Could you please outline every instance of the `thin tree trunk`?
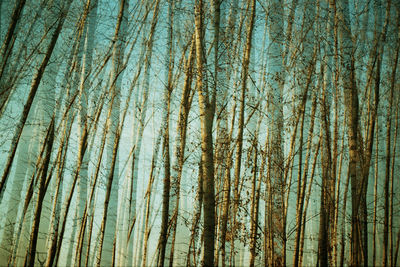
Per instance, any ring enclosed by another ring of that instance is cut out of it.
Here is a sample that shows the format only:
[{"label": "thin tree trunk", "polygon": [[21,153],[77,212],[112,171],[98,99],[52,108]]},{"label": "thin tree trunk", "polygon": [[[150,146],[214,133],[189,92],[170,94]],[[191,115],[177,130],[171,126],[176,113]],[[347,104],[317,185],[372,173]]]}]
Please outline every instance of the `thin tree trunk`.
[{"label": "thin tree trunk", "polygon": [[390,249],[389,256],[390,262],[390,266],[396,266],[396,262],[394,262],[394,258],[393,251],[394,248],[393,243],[393,214],[394,188],[394,182],[395,162],[396,156],[397,140],[399,125],[399,98],[398,97],[396,112],[395,124],[394,141],[392,155],[393,159],[392,160],[391,172],[390,187],[390,202],[389,223],[389,233]]},{"label": "thin tree trunk", "polygon": [[173,0],[168,2],[168,18],[169,16],[168,31],[167,52],[165,65],[166,69],[165,77],[166,79],[165,83],[166,85],[164,93],[163,122],[163,148],[164,170],[163,190],[162,201],[161,229],[160,233],[159,242],[160,246],[159,251],[158,261],[157,265],[163,267],[165,259],[168,237],[169,215],[171,180],[170,153],[170,139],[169,134],[170,128],[169,124],[170,120],[171,96],[173,88],[172,87],[172,81],[174,60],[173,47],[173,36],[174,10],[175,6]]},{"label": "thin tree trunk", "polygon": [[[164,118],[165,125],[163,131],[164,138],[163,141],[163,147],[164,169],[163,192],[163,197],[162,206],[163,204],[162,213],[162,219],[160,237],[160,255],[159,257],[158,266],[164,266],[165,256],[168,237],[169,213],[169,207],[170,191],[171,187],[170,185],[171,181],[170,180],[171,176],[170,169],[170,160],[169,137],[169,130],[170,110],[170,106],[171,90],[173,89],[168,86],[166,89],[165,95],[166,107],[164,111],[166,115]],[[172,72],[172,68],[170,71]]]},{"label": "thin tree trunk", "polygon": [[[250,14],[246,32],[246,44],[244,48],[244,55],[242,65],[241,81],[242,85],[241,87],[240,104],[238,127],[237,141],[237,145],[235,158],[234,177],[234,188],[233,192],[234,198],[234,204],[232,216],[233,218],[232,228],[231,250],[235,253],[235,239],[237,228],[237,215],[240,204],[240,198],[239,183],[241,172],[242,153],[243,143],[244,121],[245,105],[247,82],[249,70],[250,58],[252,42],[254,25],[255,16],[256,10],[255,5],[256,5],[254,0],[248,3],[247,10],[250,10]],[[235,264],[235,260],[233,257],[233,267]]]},{"label": "thin tree trunk", "polygon": [[347,204],[347,199],[348,189],[350,182],[350,176],[348,173],[345,185],[344,194],[343,200],[344,202],[342,210],[342,221],[343,219],[342,228],[341,242],[342,244],[340,256],[340,264],[339,266],[343,267],[344,265],[345,258],[346,232],[346,224]]},{"label": "thin tree trunk", "polygon": [[[221,86],[219,74],[218,76],[220,61],[219,56],[220,36],[221,4],[222,0],[210,0],[211,7],[212,21],[212,26],[213,44],[212,42],[213,56],[212,60],[213,66],[212,75],[213,81],[212,85],[213,87],[213,91],[216,92]],[[219,141],[218,139],[219,135],[217,131],[217,138],[215,146],[215,155],[214,159],[216,176],[216,197],[215,201],[217,204],[215,211],[216,213],[216,224],[217,222],[215,233],[216,237],[215,242],[214,263],[217,267],[219,263],[219,238],[218,240],[220,225],[219,215],[218,213],[220,209],[218,203],[220,203],[219,199],[220,185],[220,179],[217,177],[223,177],[223,175],[219,175],[218,167],[220,166],[219,155]],[[217,128],[218,126],[218,119],[216,120]]]},{"label": "thin tree trunk", "polygon": [[195,34],[197,73],[197,80],[196,85],[198,93],[200,113],[201,131],[202,165],[203,177],[203,186],[204,202],[204,228],[203,232],[204,240],[203,266],[214,266],[214,251],[215,229],[215,199],[213,147],[212,129],[215,109],[215,90],[210,94],[207,84],[206,71],[206,57],[204,53],[204,26],[203,28],[204,17],[203,0],[197,0],[195,8]]},{"label": "thin tree trunk", "polygon": [[[397,47],[391,75],[390,91],[388,100],[389,104],[387,110],[387,114],[386,129],[387,130],[386,137],[386,156],[385,169],[384,192],[384,218],[383,239],[382,264],[384,267],[388,266],[390,259],[388,261],[388,254],[390,254],[389,239],[389,228],[390,220],[389,216],[390,210],[390,175],[391,153],[391,145],[392,119],[393,105],[395,85],[395,79],[399,57],[400,46],[398,43]],[[390,6],[390,0],[388,4]],[[400,22],[400,19],[397,21]]]},{"label": "thin tree trunk", "polygon": [[[379,131],[376,131],[376,136],[375,157],[375,162],[374,169],[375,173],[374,178],[375,179],[374,184],[374,201],[373,222],[373,233],[372,240],[373,254],[373,258],[372,263],[373,261],[373,266],[376,266],[376,243],[377,223],[377,215],[378,195],[378,181],[379,173],[378,169],[379,157]],[[376,123],[379,128],[378,118],[377,116],[377,121]]]}]

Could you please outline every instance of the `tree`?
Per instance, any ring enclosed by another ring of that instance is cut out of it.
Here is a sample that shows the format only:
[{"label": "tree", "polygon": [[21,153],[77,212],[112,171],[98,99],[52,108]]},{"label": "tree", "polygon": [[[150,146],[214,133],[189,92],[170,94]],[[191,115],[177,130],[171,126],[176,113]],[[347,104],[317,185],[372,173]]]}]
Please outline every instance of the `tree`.
[{"label": "tree", "polygon": [[157,265],[178,266],[258,265],[285,266],[290,261],[295,266],[341,266],[396,265],[400,246],[397,173],[399,169],[398,134],[399,97],[398,92],[399,22],[397,1],[297,0],[288,1],[198,0],[142,1],[120,0],[103,0],[0,1],[0,210],[4,213],[0,223],[0,265],[152,266]]},{"label": "tree", "polygon": [[201,126],[202,169],[203,175],[203,181],[202,185],[203,189],[204,229],[204,253],[202,265],[205,266],[214,266],[214,251],[215,229],[215,204],[214,169],[212,129],[215,109],[216,93],[215,88],[213,91],[209,90],[207,83],[207,78],[205,65],[206,61],[204,50],[204,9],[202,0],[197,0],[195,8],[195,39],[196,55],[197,77],[196,86],[198,94]]}]

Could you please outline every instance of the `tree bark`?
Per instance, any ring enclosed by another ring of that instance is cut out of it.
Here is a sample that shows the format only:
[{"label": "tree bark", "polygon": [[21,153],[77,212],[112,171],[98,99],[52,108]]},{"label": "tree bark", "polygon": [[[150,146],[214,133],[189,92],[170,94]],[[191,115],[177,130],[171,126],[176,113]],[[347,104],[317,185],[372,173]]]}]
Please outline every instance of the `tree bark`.
[{"label": "tree bark", "polygon": [[204,214],[204,249],[202,265],[205,266],[214,266],[214,251],[215,229],[215,200],[214,175],[213,142],[212,129],[214,117],[215,105],[215,93],[210,94],[207,84],[205,62],[206,58],[204,52],[204,29],[203,25],[204,21],[204,17],[203,0],[197,0],[195,8],[195,40],[196,52],[197,80],[196,85],[198,93],[200,113],[201,133],[202,164],[203,180],[202,188],[203,186]]},{"label": "tree bark", "polygon": [[172,87],[173,70],[174,60],[173,38],[174,33],[173,29],[174,17],[174,1],[170,0],[168,3],[168,15],[169,19],[168,28],[167,54],[165,58],[165,65],[166,69],[165,76],[165,83],[166,85],[164,93],[163,122],[163,149],[164,173],[162,203],[162,215],[161,228],[159,240],[160,247],[159,248],[159,255],[158,266],[164,267],[164,264],[166,251],[168,238],[168,231],[170,212],[169,213],[170,199],[171,181],[170,146],[170,115]]}]

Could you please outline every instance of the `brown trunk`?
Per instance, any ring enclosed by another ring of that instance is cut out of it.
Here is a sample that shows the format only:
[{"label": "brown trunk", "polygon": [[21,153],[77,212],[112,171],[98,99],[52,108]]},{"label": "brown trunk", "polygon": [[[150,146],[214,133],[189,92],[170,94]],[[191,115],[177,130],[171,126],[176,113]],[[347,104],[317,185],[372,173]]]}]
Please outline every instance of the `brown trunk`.
[{"label": "brown trunk", "polygon": [[170,139],[169,134],[170,128],[169,124],[170,118],[170,106],[172,90],[172,80],[174,60],[173,49],[173,39],[174,7],[175,9],[174,1],[168,1],[168,30],[167,53],[165,65],[166,69],[166,79],[165,83],[166,85],[164,93],[163,122],[163,149],[164,171],[162,203],[161,227],[159,241],[159,245],[158,266],[164,267],[166,250],[168,238],[169,215],[171,180],[170,153]]},{"label": "brown trunk", "polygon": [[215,92],[212,98],[207,85],[206,71],[205,66],[206,66],[204,50],[204,26],[203,28],[204,16],[203,1],[201,0],[196,1],[195,14],[195,36],[196,52],[197,74],[197,80],[196,85],[198,93],[200,113],[201,131],[202,165],[203,179],[203,185],[202,183],[204,198],[204,207],[203,205],[204,213],[204,252],[202,266],[214,266],[214,251],[215,229],[215,200],[213,146],[212,129],[214,117],[215,105]]},{"label": "brown trunk", "polygon": [[[214,55],[212,60],[213,64],[212,77],[214,81],[212,85],[213,98],[216,99],[216,95],[214,95],[221,86],[218,75],[220,62],[219,58],[220,34],[220,10],[221,0],[212,0],[210,1],[212,12],[212,26],[213,42],[212,47]],[[214,258],[215,257],[214,263],[216,267],[218,266],[219,262],[219,244],[220,240],[218,239],[220,230],[221,222],[220,218],[219,213],[221,209],[222,201],[220,201],[221,191],[221,176],[223,179],[223,174],[220,173],[219,168],[221,166],[220,157],[220,150],[219,152],[220,144],[219,140],[220,135],[217,130],[217,136],[216,138],[214,163],[215,167],[216,198],[215,200],[216,204],[215,215],[216,219],[215,242]],[[217,121],[216,123],[218,129],[219,127],[219,116],[217,116]],[[219,113],[219,109],[215,112]],[[223,188],[223,181],[222,186]]]},{"label": "brown trunk", "polygon": [[[393,65],[391,76],[390,91],[389,100],[388,98],[389,105],[387,109],[387,118],[386,127],[387,131],[386,136],[386,156],[385,169],[384,192],[384,218],[383,241],[383,260],[382,265],[386,267],[389,263],[388,256],[390,248],[388,245],[389,241],[389,228],[390,220],[389,216],[390,210],[390,175],[391,153],[391,138],[392,124],[393,102],[394,96],[396,75],[399,56],[400,45],[398,43],[396,50],[395,59]],[[387,5],[390,6],[390,0]],[[397,24],[399,25],[400,19],[399,19]]]},{"label": "brown trunk", "polygon": [[[346,235],[346,228],[347,200],[348,190],[350,182],[350,178],[349,171],[348,171],[345,184],[343,200],[342,215],[342,222],[341,241],[342,246],[341,244],[340,258],[340,262],[339,266],[343,267],[344,265],[345,255]],[[339,164],[342,164],[343,158],[343,151],[341,157],[341,163]],[[342,142],[342,152],[343,150],[343,140]]]},{"label": "brown trunk", "polygon": [[394,141],[392,154],[393,156],[391,169],[390,190],[390,202],[389,223],[389,233],[390,249],[389,256],[390,262],[390,266],[396,266],[395,264],[393,256],[393,248],[394,250],[393,241],[393,214],[394,188],[394,177],[396,153],[397,144],[397,140],[399,125],[399,100],[400,98],[398,98],[396,112],[395,124]]},{"label": "brown trunk", "polygon": [[[373,252],[373,258],[372,263],[373,261],[373,266],[376,266],[376,237],[377,227],[376,229],[377,221],[377,214],[378,194],[378,180],[379,174],[378,176],[379,148],[379,131],[376,131],[376,136],[375,157],[375,163],[374,167],[375,171],[374,176],[375,181],[374,182],[374,201],[373,222],[373,233],[372,240]],[[378,116],[376,124],[379,126],[378,121]]]},{"label": "brown trunk", "polygon": [[163,149],[164,169],[164,173],[162,203],[162,219],[160,235],[160,240],[159,242],[160,246],[158,266],[164,266],[166,248],[167,244],[168,236],[169,214],[170,185],[170,162],[169,139],[169,124],[170,102],[170,88],[166,88],[167,92],[165,93],[168,95],[166,100],[167,106],[167,110],[163,111],[167,113],[166,120],[164,121],[165,125],[164,132]]},{"label": "brown trunk", "polygon": [[[324,81],[321,104],[321,118],[322,146],[321,152],[322,180],[320,215],[320,221],[318,255],[318,262],[319,266],[328,266],[328,256],[330,249],[330,239],[329,226],[331,219],[332,197],[335,194],[331,190],[332,178],[331,173],[332,169],[331,139],[329,115],[329,106],[326,99],[327,90],[327,81],[325,80]],[[325,70],[323,68],[321,72],[322,74]],[[328,78],[324,76],[324,79]]]},{"label": "brown trunk", "polygon": [[[337,195],[336,199],[339,200],[339,196],[340,182],[343,176],[342,174],[342,170],[344,154],[344,143],[345,139],[343,134],[342,136],[341,145],[341,150],[340,148],[341,153],[340,158],[338,163],[337,178]],[[337,260],[338,248],[336,248],[338,245],[337,238],[338,227],[339,215],[339,206],[336,202],[335,221],[336,219],[335,226],[335,235],[334,235],[336,247],[334,252],[335,258],[335,264],[337,264]],[[347,177],[346,183],[345,190],[344,188],[345,193],[344,197],[345,199],[343,205],[343,215],[345,215],[347,197],[348,185],[349,181]],[[342,233],[345,229],[345,217],[343,217],[342,228]],[[344,253],[344,244],[343,238],[342,241],[342,253]],[[343,124],[342,128],[345,129],[345,120],[343,120]],[[342,238],[344,237],[343,233],[342,234]]]}]

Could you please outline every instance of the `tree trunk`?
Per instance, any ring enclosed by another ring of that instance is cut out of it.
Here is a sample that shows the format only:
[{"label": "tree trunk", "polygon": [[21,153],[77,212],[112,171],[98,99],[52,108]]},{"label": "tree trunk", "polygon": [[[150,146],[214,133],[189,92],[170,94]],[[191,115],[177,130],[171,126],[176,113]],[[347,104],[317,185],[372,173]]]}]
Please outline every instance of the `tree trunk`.
[{"label": "tree trunk", "polygon": [[168,28],[168,37],[165,61],[166,72],[165,73],[165,83],[166,85],[164,93],[164,99],[163,116],[162,120],[163,124],[163,148],[164,170],[163,190],[162,201],[162,215],[161,228],[159,240],[160,247],[159,248],[159,256],[158,266],[164,267],[165,256],[168,238],[168,230],[170,213],[169,212],[170,201],[171,179],[170,154],[170,132],[170,111],[171,105],[172,84],[174,60],[173,37],[174,33],[173,29],[174,17],[174,10],[175,6],[173,0],[168,2],[168,15],[169,19]]},{"label": "tree trunk", "polygon": [[203,186],[204,212],[204,249],[202,266],[214,266],[214,251],[215,229],[215,201],[214,176],[213,143],[212,130],[215,107],[215,92],[212,93],[212,99],[207,84],[206,71],[205,66],[206,66],[204,50],[204,26],[203,28],[204,17],[203,0],[197,0],[195,8],[195,40],[196,52],[197,80],[196,85],[198,93],[200,113],[201,133],[202,165],[203,179],[202,188]]},{"label": "tree trunk", "polygon": [[[389,265],[390,261],[388,257],[390,253],[389,240],[389,228],[390,220],[389,216],[390,210],[390,175],[391,153],[391,144],[392,120],[393,104],[395,85],[396,76],[397,68],[399,57],[399,52],[400,46],[398,43],[397,47],[391,75],[390,91],[389,95],[387,112],[386,131],[386,154],[385,169],[384,192],[384,219],[383,238],[382,265],[385,267]],[[390,1],[388,1],[388,8],[390,8]],[[400,19],[399,19],[397,24],[399,25]]]},{"label": "tree trunk", "polygon": [[[239,181],[241,173],[243,140],[244,124],[245,103],[246,97],[247,82],[249,70],[251,47],[252,43],[255,14],[256,11],[255,6],[255,1],[253,1],[248,3],[247,10],[251,9],[250,10],[250,14],[246,32],[246,44],[244,48],[244,55],[242,64],[241,83],[240,106],[239,115],[236,153],[235,157],[234,178],[234,187],[233,191],[234,203],[232,215],[233,221],[232,226],[231,252],[235,253],[235,241],[236,233],[238,229],[237,222],[237,216],[238,210],[240,203],[240,198]],[[232,264],[235,265],[235,258],[233,258]]]},{"label": "tree trunk", "polygon": [[[331,216],[332,203],[331,202],[334,195],[334,191],[331,191],[332,165],[331,144],[330,121],[328,116],[329,108],[326,97],[327,91],[327,78],[325,76],[321,104],[321,113],[322,143],[321,155],[322,175],[321,201],[320,210],[320,221],[318,254],[319,266],[328,266],[328,254],[330,250],[331,241],[330,240],[329,225],[331,221],[330,214]],[[324,70],[321,71],[323,74]]]}]

